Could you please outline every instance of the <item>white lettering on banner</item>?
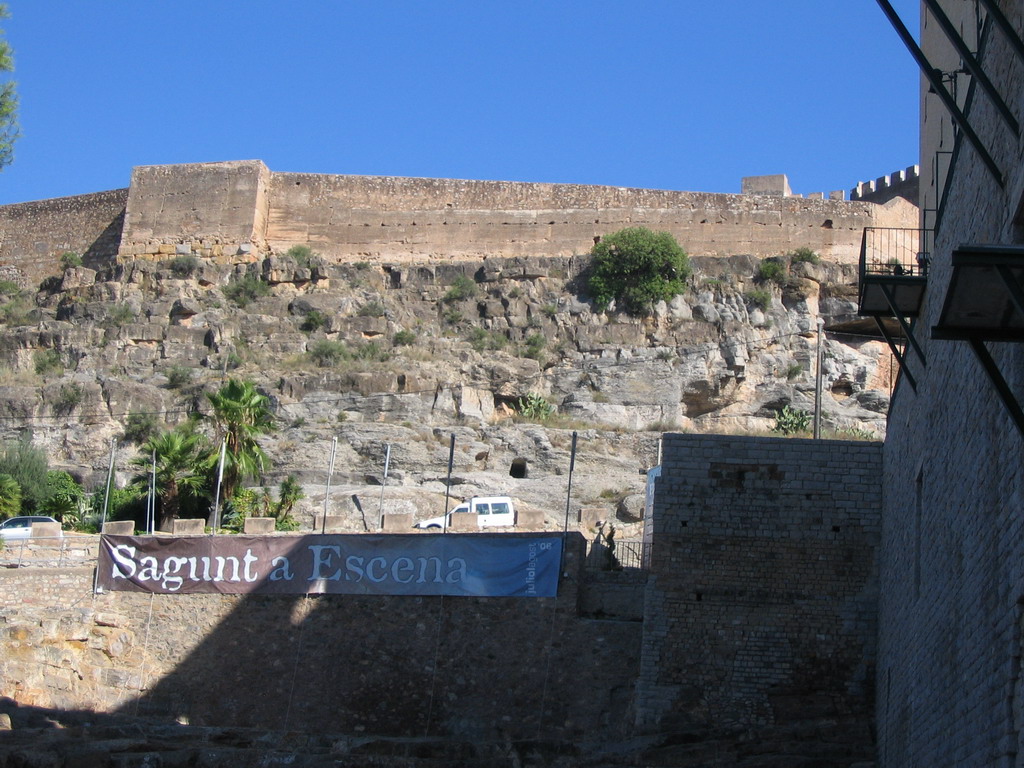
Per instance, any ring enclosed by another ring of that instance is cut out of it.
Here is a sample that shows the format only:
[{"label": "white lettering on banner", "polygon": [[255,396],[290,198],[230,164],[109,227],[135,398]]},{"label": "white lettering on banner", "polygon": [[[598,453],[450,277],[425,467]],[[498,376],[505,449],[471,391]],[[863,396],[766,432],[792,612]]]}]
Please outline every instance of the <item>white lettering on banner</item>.
[{"label": "white lettering on banner", "polygon": [[[372,583],[382,583],[390,579],[398,583],[444,583],[453,584],[465,581],[468,568],[467,562],[461,558],[451,558],[447,564],[447,571],[443,571],[440,557],[422,557],[412,558],[401,556],[389,564],[386,558],[378,556],[367,561],[362,557],[351,555],[346,558],[346,567],[345,580],[358,583],[365,578]],[[401,577],[404,572],[409,572],[408,578]]]},{"label": "white lettering on banner", "polygon": [[269,578],[272,581],[278,581],[282,580],[289,581],[293,580],[293,575],[288,558],[282,556],[278,556],[272,560],[271,565],[277,567],[270,573]]},{"label": "white lettering on banner", "polygon": [[[257,582],[260,574],[252,568],[259,561],[249,548],[240,562],[237,557],[215,557],[217,573],[211,574],[211,557],[191,557],[167,556],[162,562],[152,556],[143,557],[135,563],[136,547],[118,544],[110,549],[113,565],[111,575],[113,579],[136,578],[140,581],[152,581],[160,584],[166,591],[177,592],[184,584],[184,576],[178,575],[187,567],[189,579],[194,582],[206,581],[210,582],[235,581]],[[225,580],[225,569],[230,566],[231,576]]]},{"label": "white lettering on banner", "polygon": [[[111,548],[111,556],[113,563],[111,576],[113,579],[124,578],[130,578],[134,576],[136,572],[136,565],[133,558],[136,552],[136,548],[126,545],[119,544]],[[121,571],[121,566],[128,570],[126,572]]]},{"label": "white lettering on banner", "polygon": [[143,537],[103,537],[98,586],[109,589],[125,588],[167,593],[221,592],[236,593],[260,591],[292,593],[292,583],[300,591],[345,593],[406,594],[552,595],[558,586],[551,576],[550,553],[559,543],[546,540],[516,542],[496,539],[481,548],[477,540],[444,545],[420,537],[407,543],[395,536],[383,546],[380,537],[314,536],[289,542],[240,540],[167,541]]}]

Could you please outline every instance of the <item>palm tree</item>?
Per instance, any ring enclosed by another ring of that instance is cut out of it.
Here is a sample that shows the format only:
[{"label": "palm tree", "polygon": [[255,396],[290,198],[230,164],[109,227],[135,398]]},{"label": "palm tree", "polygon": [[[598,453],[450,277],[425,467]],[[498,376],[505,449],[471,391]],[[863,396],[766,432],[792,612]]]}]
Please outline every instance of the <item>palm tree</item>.
[{"label": "palm tree", "polygon": [[280,484],[278,501],[274,508],[274,515],[278,522],[283,521],[290,516],[292,510],[297,502],[305,497],[301,484],[297,480],[294,475],[288,475]]},{"label": "palm tree", "polygon": [[151,437],[141,446],[142,454],[131,461],[131,465],[141,470],[132,480],[137,487],[148,487],[151,477],[154,452],[156,457],[156,491],[159,502],[159,530],[170,530],[179,513],[182,493],[197,494],[204,484],[206,476],[203,470],[203,456],[206,445],[205,437],[187,428],[160,433]]},{"label": "palm tree", "polygon": [[21,499],[22,495],[20,486],[14,478],[8,474],[0,474],[0,520],[19,515],[21,508]]},{"label": "palm tree", "polygon": [[220,457],[220,449],[222,442],[226,441],[226,447],[221,497],[230,500],[245,477],[259,478],[270,463],[256,438],[274,429],[269,398],[259,392],[252,382],[230,379],[219,391],[206,394],[213,408],[212,418],[215,425],[215,447],[208,460],[208,468],[216,473]]}]

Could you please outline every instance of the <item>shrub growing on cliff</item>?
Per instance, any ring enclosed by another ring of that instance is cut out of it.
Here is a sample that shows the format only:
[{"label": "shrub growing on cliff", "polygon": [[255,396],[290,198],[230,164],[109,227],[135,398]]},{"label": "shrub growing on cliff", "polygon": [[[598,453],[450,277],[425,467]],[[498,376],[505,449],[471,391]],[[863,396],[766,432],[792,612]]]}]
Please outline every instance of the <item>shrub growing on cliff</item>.
[{"label": "shrub growing on cliff", "polygon": [[763,311],[767,310],[770,306],[772,297],[768,290],[755,288],[745,292],[744,297],[748,303]]},{"label": "shrub growing on cliff", "polygon": [[200,264],[198,258],[191,254],[181,254],[176,256],[170,263],[169,268],[173,275],[181,280],[189,277],[199,269]]},{"label": "shrub growing on cliff", "polygon": [[318,367],[332,367],[345,360],[349,360],[352,356],[344,343],[340,341],[327,339],[321,339],[307,347],[307,354]]},{"label": "shrub growing on cliff", "polygon": [[791,264],[806,263],[815,264],[819,264],[821,260],[819,255],[811,249],[807,247],[801,247],[796,249],[789,254]]},{"label": "shrub growing on cliff", "polygon": [[294,245],[286,253],[287,256],[294,260],[297,266],[301,268],[310,269],[312,260],[317,256],[308,245]]},{"label": "shrub growing on cliff", "polygon": [[775,257],[770,257],[761,261],[758,267],[756,278],[759,282],[774,282],[781,285],[785,283],[788,275],[788,271],[787,266],[781,258]]},{"label": "shrub growing on cliff", "polygon": [[223,290],[224,296],[243,309],[256,299],[270,295],[271,290],[269,284],[258,276],[250,274],[231,280]]},{"label": "shrub growing on cliff", "polygon": [[469,299],[475,296],[477,291],[477,285],[472,279],[464,275],[459,275],[453,282],[449,289],[443,297],[443,301],[447,303]]},{"label": "shrub growing on cliff", "polygon": [[691,269],[687,255],[668,232],[655,232],[642,227],[622,229],[605,237],[591,251],[592,260],[588,281],[588,289],[599,309],[605,310],[614,299],[618,307],[634,315],[648,314],[657,301],[667,301],[684,291]]},{"label": "shrub growing on cliff", "polygon": [[76,268],[82,266],[83,262],[81,256],[76,253],[68,251],[60,255],[60,264],[63,270],[64,269]]}]

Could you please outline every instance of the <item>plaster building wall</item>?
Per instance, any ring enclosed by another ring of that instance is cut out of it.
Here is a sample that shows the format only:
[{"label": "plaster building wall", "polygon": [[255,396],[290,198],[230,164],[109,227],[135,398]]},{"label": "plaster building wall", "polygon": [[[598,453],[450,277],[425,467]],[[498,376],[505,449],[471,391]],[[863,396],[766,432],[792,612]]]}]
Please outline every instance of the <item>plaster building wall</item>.
[{"label": "plaster building wall", "polygon": [[[880,765],[890,768],[915,765],[1016,766],[1024,764],[1024,687],[1020,664],[1024,651],[1024,435],[1018,432],[967,342],[934,340],[927,330],[937,323],[951,278],[951,251],[967,244],[1024,245],[1021,213],[1024,196],[1024,142],[1012,135],[987,98],[978,93],[970,110],[970,120],[1004,175],[1003,185],[989,172],[973,148],[965,142],[956,155],[949,198],[939,223],[917,339],[923,347],[927,368],[912,355],[909,364],[917,381],[917,393],[902,379],[893,396],[885,447],[885,496],[880,573],[881,584],[877,711]],[[1024,120],[1024,60],[1014,52],[1006,36],[994,30],[986,46],[984,65],[1018,120]],[[988,342],[988,348],[1016,398],[1024,398],[1024,350],[1020,343]],[[923,123],[922,168],[946,123],[931,113]],[[1019,36],[1024,34],[1024,12],[1018,2],[998,2]],[[940,4],[956,19],[959,12],[973,17],[976,4],[946,0]]]},{"label": "plaster building wall", "polygon": [[644,727],[704,730],[768,728],[781,729],[825,721],[860,739],[870,756],[877,586],[875,552],[880,530],[881,488],[881,445],[877,443],[772,438],[670,434],[664,436],[661,477],[656,481],[653,501],[651,574],[646,593],[644,634],[638,686],[637,719]]},{"label": "plaster building wall", "polygon": [[58,273],[60,255],[69,251],[82,255],[86,266],[94,266],[114,258],[118,250],[128,190],[121,190],[10,205],[0,207],[0,266],[5,267],[4,279],[16,279],[26,288],[35,289],[44,277]]}]

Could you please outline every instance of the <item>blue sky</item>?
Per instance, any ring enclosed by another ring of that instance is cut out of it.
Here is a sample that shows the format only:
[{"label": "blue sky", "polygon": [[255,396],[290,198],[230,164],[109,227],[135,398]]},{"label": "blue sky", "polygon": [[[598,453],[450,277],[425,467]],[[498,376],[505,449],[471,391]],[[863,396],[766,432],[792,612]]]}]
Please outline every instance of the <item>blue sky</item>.
[{"label": "blue sky", "polygon": [[[917,162],[918,77],[915,65],[874,0],[643,0],[505,1],[291,0],[10,0],[6,37],[14,48],[22,133],[12,165],[0,172],[0,205],[126,187],[133,165],[260,159],[275,171],[579,183],[714,192],[739,192],[741,176],[786,173],[798,194],[846,188]],[[916,32],[917,0],[895,0],[894,6]]]}]

